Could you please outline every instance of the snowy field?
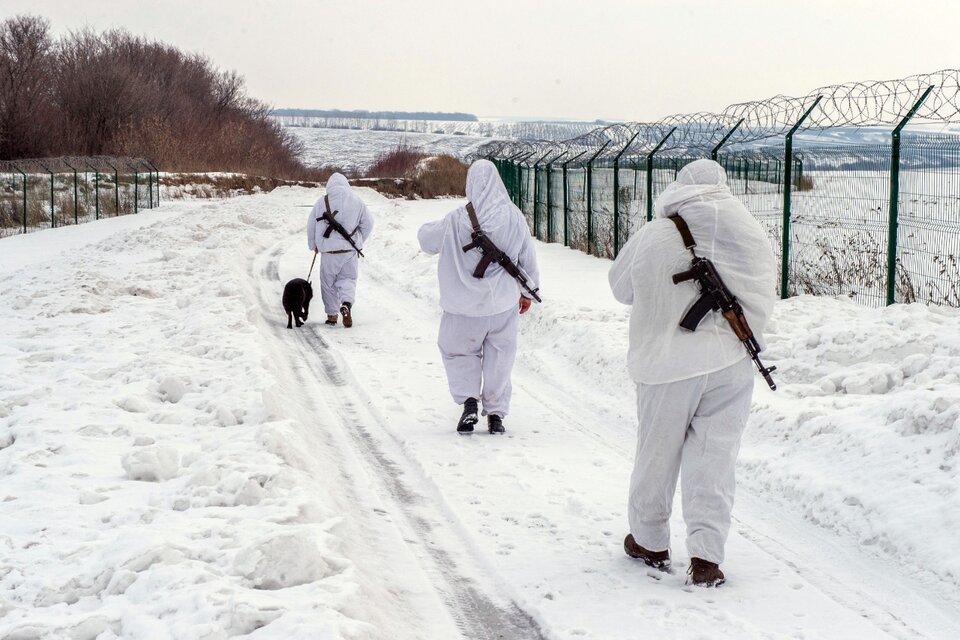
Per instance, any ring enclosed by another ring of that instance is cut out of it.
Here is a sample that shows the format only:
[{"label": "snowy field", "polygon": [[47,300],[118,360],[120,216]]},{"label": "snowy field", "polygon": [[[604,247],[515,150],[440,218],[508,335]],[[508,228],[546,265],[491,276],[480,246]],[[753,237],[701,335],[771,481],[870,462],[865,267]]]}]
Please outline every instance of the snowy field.
[{"label": "snowy field", "polygon": [[674,574],[650,571],[623,555],[626,493],[635,443],[635,396],[625,370],[628,310],[614,302],[605,282],[610,263],[557,245],[538,245],[545,303],[523,317],[513,402],[505,437],[455,435],[458,408],[450,402],[436,345],[439,311],[434,260],[417,251],[416,228],[454,207],[459,201],[393,201],[360,189],[378,222],[362,263],[354,328],[324,327],[318,299],[306,327],[289,331],[279,302],[283,283],[308,271],[304,220],[320,190],[284,188],[271,193],[219,201],[165,202],[160,210],[0,240],[0,593],[0,638],[138,639],[461,638],[627,639],[636,638],[957,638],[960,626],[960,310],[919,306],[863,307],[843,299],[801,297],[778,303],[764,356],[781,388],[771,393],[759,377],[738,471],[740,485],[724,570],[729,581],[719,589],[688,588],[679,503],[673,521]]},{"label": "snowy field", "polygon": [[[287,127],[286,131],[291,133],[304,144],[303,162],[309,166],[337,166],[346,171],[364,172],[381,155],[402,146],[431,154],[448,154],[463,159],[482,145],[489,142],[490,138],[476,136],[407,132],[295,127]],[[344,158],[349,158],[349,162],[344,162]]]}]

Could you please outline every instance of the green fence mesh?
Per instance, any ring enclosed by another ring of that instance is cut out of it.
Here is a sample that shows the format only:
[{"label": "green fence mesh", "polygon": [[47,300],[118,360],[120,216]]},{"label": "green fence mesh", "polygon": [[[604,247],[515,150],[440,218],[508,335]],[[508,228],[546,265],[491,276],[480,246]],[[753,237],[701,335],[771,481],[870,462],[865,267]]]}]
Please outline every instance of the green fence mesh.
[{"label": "green fence mesh", "polygon": [[0,237],[48,228],[78,224],[105,217],[130,214],[159,206],[160,196],[158,173],[154,166],[142,159],[93,157],[89,158],[71,157],[0,162]]},{"label": "green fence mesh", "polygon": [[960,145],[954,140],[927,136],[907,139],[904,143],[901,158],[899,227],[897,237],[897,302],[918,301],[960,307],[960,267],[957,260],[960,255]]},{"label": "green fence mesh", "polygon": [[[774,254],[787,267],[787,295],[806,294],[846,296],[870,306],[888,303],[891,276],[894,302],[926,302],[960,307],[960,137],[911,135],[903,142],[896,185],[899,205],[896,237],[890,241],[892,143],[865,144],[825,143],[812,137],[794,143],[791,160],[789,238],[783,242],[787,153],[784,145],[733,144],[719,151],[717,159],[727,172],[728,186],[767,231]],[[501,161],[505,183],[524,211],[532,232],[542,241],[562,243],[593,255],[612,258],[646,222],[656,198],[688,162],[711,156],[711,148],[669,150],[651,159],[641,155],[596,160],[582,164],[517,165]],[[893,250],[897,273],[889,275],[888,258]]]},{"label": "green fence mesh", "polygon": [[[615,123],[566,140],[514,140],[489,142],[476,155],[500,161],[505,181],[538,237],[600,256],[612,258],[649,219],[655,199],[688,161],[715,157],[726,169],[729,186],[767,231],[782,273],[776,288],[783,297],[802,293],[845,296],[872,305],[919,301],[960,307],[960,134],[931,135],[928,125],[960,122],[960,69],[949,69],[892,80],[824,86],[799,97],[777,95],[769,99],[731,104],[719,114],[702,112],[673,115],[652,123]],[[559,173],[549,167],[532,170],[533,158],[560,166]]]}]

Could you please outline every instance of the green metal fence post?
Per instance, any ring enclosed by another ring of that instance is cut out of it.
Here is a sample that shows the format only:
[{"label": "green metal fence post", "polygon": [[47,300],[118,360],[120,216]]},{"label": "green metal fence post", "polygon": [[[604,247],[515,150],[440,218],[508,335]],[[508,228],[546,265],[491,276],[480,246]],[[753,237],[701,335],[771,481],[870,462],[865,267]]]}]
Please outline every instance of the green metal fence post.
[{"label": "green metal fence post", "polygon": [[27,233],[27,174],[23,172],[23,170],[14,163],[13,168],[17,170],[23,178],[23,232]]},{"label": "green metal fence post", "polygon": [[586,154],[585,150],[572,158],[563,162],[562,167],[563,193],[563,207],[564,229],[564,246],[569,246],[569,210],[567,166],[571,163]]},{"label": "green metal fence post", "polygon": [[613,162],[614,176],[614,210],[613,233],[613,244],[614,258],[618,256],[620,245],[620,212],[619,161],[621,157],[635,140],[641,131],[639,129],[630,139],[618,153],[615,157]]},{"label": "green metal fence post", "polygon": [[547,242],[553,242],[555,226],[554,221],[554,217],[552,213],[552,164],[565,155],[567,151],[563,151],[548,162],[546,166],[547,174],[547,200],[546,204],[547,208]]},{"label": "green metal fence post", "polygon": [[735,126],[729,130],[711,151],[711,158],[713,161],[717,161],[719,150],[738,129],[744,121],[742,117]]},{"label": "green metal fence post", "polygon": [[[153,173],[152,168],[148,168],[148,208],[152,209],[154,208],[153,201]],[[500,169],[499,164],[497,166],[498,174],[500,173]]]},{"label": "green metal fence post", "polygon": [[676,131],[677,127],[673,127],[658,143],[647,156],[646,160],[647,166],[647,183],[646,187],[647,201],[647,222],[653,221],[653,165],[654,155],[666,142],[672,135]]},{"label": "green metal fence post", "polygon": [[587,206],[587,253],[593,256],[593,227],[592,194],[592,165],[594,161],[606,148],[612,142],[608,140],[590,159],[587,164],[586,174]]},{"label": "green metal fence post", "polygon": [[54,189],[54,174],[52,170],[43,163],[39,164],[50,174],[50,201],[51,223],[51,228],[55,228],[56,226],[55,208]]},{"label": "green metal fence post", "polygon": [[511,199],[519,209],[520,204],[519,191],[519,165],[517,161],[522,154],[522,152],[511,155],[506,161],[510,163],[508,167],[510,184],[510,192]]},{"label": "green metal fence post", "polygon": [[159,174],[159,170],[152,162],[146,161],[153,171],[155,175],[156,193],[155,206],[159,208],[161,201],[161,186]]},{"label": "green metal fence post", "polygon": [[64,159],[63,161],[65,165],[69,168],[73,170],[74,182],[74,202],[75,224],[79,224],[78,213],[78,178],[77,169]]},{"label": "green metal fence post", "polygon": [[27,233],[27,184],[27,177],[25,172],[16,165],[13,165],[16,170],[20,173],[23,179],[23,191],[22,195],[23,213],[23,233]]},{"label": "green metal fence post", "polygon": [[539,163],[543,161],[553,151],[551,150],[540,157],[533,163],[534,181],[533,219],[534,227],[534,236],[538,239],[540,239],[540,223],[538,213],[538,208],[540,196],[540,192],[538,175],[539,171]]},{"label": "green metal fence post", "polygon": [[523,204],[524,180],[524,170],[523,163],[534,154],[531,152],[520,157],[517,162],[518,198],[517,206],[522,212]]},{"label": "green metal fence post", "polygon": [[514,178],[516,186],[515,191],[516,199],[515,203],[518,208],[522,208],[522,186],[521,182],[522,174],[522,169],[520,160],[521,156],[518,155],[514,162],[515,177]]},{"label": "green metal fence post", "polygon": [[134,163],[129,167],[133,169],[134,181],[134,214],[137,214],[139,209],[139,201],[138,203],[139,195],[138,172],[138,168],[136,163]]},{"label": "green metal fence post", "polygon": [[788,298],[789,272],[790,228],[791,204],[791,173],[793,161],[793,136],[824,96],[819,95],[813,103],[793,126],[786,135],[785,141],[783,187],[784,191],[783,218],[780,291],[782,300]]},{"label": "green metal fence post", "polygon": [[87,162],[86,164],[88,168],[92,169],[94,173],[95,197],[95,220],[99,220],[100,214],[99,191],[99,171],[91,163]]},{"label": "green metal fence post", "polygon": [[120,216],[119,193],[119,180],[118,169],[110,161],[104,160],[107,165],[114,170],[115,184],[115,216]]},{"label": "green metal fence post", "polygon": [[888,245],[886,295],[887,306],[895,303],[896,267],[896,262],[898,238],[899,193],[900,154],[901,144],[901,131],[915,114],[931,92],[934,87],[930,85],[892,132],[892,145],[890,179],[890,191]]}]

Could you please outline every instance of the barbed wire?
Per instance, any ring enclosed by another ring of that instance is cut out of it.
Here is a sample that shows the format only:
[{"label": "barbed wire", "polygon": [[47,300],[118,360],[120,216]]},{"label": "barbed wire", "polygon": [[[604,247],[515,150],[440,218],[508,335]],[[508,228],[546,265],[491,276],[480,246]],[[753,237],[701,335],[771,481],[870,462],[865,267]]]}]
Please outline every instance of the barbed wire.
[{"label": "barbed wire", "polygon": [[803,125],[803,130],[845,127],[893,126],[902,120],[927,89],[932,89],[912,118],[913,123],[960,123],[960,70],[948,69],[894,80],[845,83],[821,87],[799,97],[779,95],[767,99],[733,104],[720,113],[702,112],[672,115],[653,123],[630,122],[600,127],[578,136],[561,141],[543,140],[522,140],[493,141],[482,146],[476,152],[476,157],[493,157],[530,163],[585,162],[592,158],[605,159],[616,157],[645,155],[658,146],[664,151],[712,148],[729,134],[727,145],[742,144],[784,136],[802,117],[804,113],[816,103]]}]

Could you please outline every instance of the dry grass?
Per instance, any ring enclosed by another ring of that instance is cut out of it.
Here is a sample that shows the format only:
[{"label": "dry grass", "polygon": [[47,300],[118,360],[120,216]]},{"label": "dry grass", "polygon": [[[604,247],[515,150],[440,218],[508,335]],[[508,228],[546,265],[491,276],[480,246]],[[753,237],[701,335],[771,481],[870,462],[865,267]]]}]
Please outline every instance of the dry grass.
[{"label": "dry grass", "polygon": [[401,142],[395,149],[379,154],[374,164],[369,167],[364,177],[371,178],[401,178],[408,179],[415,176],[418,165],[428,156],[409,147],[405,142]]},{"label": "dry grass", "polygon": [[801,175],[794,183],[794,190],[800,192],[805,191],[809,191],[813,189],[815,185],[814,181],[812,177],[808,175]]},{"label": "dry grass", "polygon": [[441,155],[426,159],[421,163],[418,176],[414,180],[416,184],[415,189],[422,198],[434,198],[442,196],[464,196],[467,170],[467,165],[455,157],[448,155]]},{"label": "dry grass", "polygon": [[402,142],[398,147],[388,152],[381,154],[361,179],[355,180],[354,185],[369,186],[390,197],[417,198],[433,198],[445,196],[465,196],[465,186],[467,165],[457,158],[446,154],[433,156],[414,150]]}]

